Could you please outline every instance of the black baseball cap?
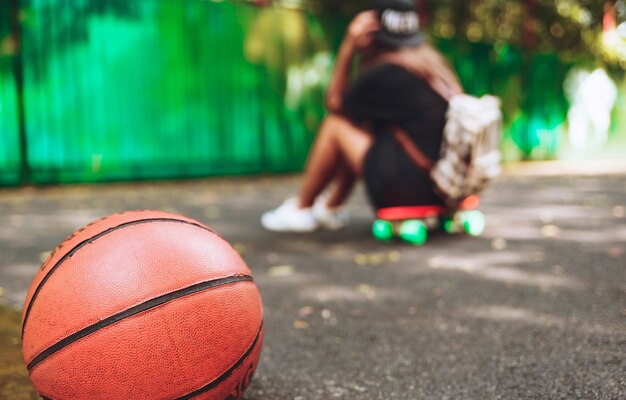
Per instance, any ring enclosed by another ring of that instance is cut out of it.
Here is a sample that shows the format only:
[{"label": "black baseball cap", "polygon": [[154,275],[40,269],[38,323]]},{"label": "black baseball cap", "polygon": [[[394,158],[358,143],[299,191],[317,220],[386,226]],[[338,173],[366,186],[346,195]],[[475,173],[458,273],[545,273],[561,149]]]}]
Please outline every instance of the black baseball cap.
[{"label": "black baseball cap", "polygon": [[420,28],[419,16],[417,10],[414,0],[374,0],[374,8],[378,13],[380,20],[381,28],[376,34],[376,39],[382,46],[390,48],[409,47],[413,47],[417,46],[423,42],[424,38]]}]

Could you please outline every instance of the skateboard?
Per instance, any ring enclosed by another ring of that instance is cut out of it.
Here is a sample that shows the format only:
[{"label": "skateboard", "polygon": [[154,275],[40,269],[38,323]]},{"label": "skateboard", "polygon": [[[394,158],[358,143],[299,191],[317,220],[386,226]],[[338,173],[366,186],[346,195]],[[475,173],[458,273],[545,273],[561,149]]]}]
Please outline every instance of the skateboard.
[{"label": "skateboard", "polygon": [[480,202],[478,196],[470,196],[454,209],[448,207],[437,205],[392,207],[379,209],[376,213],[376,219],[372,226],[372,233],[375,238],[382,241],[390,241],[397,237],[409,243],[416,245],[423,245],[427,240],[428,232],[437,229],[450,233],[464,232],[472,236],[478,236],[483,232],[485,225],[485,216],[477,209]]}]

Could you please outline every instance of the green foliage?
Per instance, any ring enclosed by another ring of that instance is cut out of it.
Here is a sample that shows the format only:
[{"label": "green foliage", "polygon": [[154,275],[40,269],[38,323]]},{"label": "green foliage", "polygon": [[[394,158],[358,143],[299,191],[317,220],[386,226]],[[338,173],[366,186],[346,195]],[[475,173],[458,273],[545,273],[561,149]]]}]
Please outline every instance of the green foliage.
[{"label": "green foliage", "polygon": [[[452,0],[414,0],[420,9],[428,30],[438,37],[448,39],[464,39],[474,42],[494,43],[500,41],[532,51],[548,52],[557,51],[565,57],[603,56],[599,43],[606,0],[472,0],[468,1]],[[350,0],[338,2],[334,0],[303,1],[295,3],[306,9],[310,9],[322,14],[339,14],[352,16],[357,12],[370,6],[371,1],[363,0]],[[626,21],[626,3],[622,0],[615,1],[619,20]],[[294,1],[286,0],[274,0],[275,5],[293,5]]]},{"label": "green foliage", "polygon": [[436,35],[447,38],[464,37],[471,41],[495,42],[502,41],[534,51],[558,51],[577,55],[594,53],[602,23],[604,0],[475,0],[464,2],[453,0],[431,0],[427,2],[430,19],[430,26]]}]

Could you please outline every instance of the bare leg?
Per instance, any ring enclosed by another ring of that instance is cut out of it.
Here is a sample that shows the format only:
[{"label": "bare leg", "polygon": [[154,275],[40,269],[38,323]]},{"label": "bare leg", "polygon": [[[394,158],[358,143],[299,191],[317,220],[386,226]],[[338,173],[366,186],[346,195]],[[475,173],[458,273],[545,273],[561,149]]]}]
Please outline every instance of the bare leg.
[{"label": "bare leg", "polygon": [[304,208],[312,206],[316,198],[334,178],[338,178],[338,185],[330,200],[329,205],[336,206],[345,201],[357,178],[361,176],[365,154],[372,144],[372,137],[368,132],[354,125],[342,116],[331,114],[324,120],[308,158],[304,176],[304,182],[299,194],[299,207]]},{"label": "bare leg", "polygon": [[326,206],[329,208],[335,208],[341,206],[348,198],[357,181],[358,177],[350,167],[344,162],[338,169],[331,194],[327,200]]}]

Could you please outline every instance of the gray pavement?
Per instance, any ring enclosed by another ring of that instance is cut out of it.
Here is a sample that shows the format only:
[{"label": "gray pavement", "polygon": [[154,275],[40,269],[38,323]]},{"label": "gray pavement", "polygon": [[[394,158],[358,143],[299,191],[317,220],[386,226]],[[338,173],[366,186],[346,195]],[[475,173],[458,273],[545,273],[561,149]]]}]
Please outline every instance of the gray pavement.
[{"label": "gray pavement", "polygon": [[339,233],[321,232],[305,235],[266,233],[259,225],[258,216],[298,189],[299,177],[240,178],[175,182],[11,189],[0,189],[0,303],[21,309],[26,290],[42,259],[73,230],[101,216],[129,209],[162,209],[187,215],[211,226],[236,247],[253,271],[264,302],[266,337],[260,367],[246,395],[247,400],[389,399],[626,399],[626,168],[609,173],[545,176],[514,173],[505,174],[485,193],[481,208],[487,217],[487,229],[480,238],[435,234],[424,247],[373,241],[369,232],[372,215],[360,188],[349,204],[353,220],[349,228]]}]

